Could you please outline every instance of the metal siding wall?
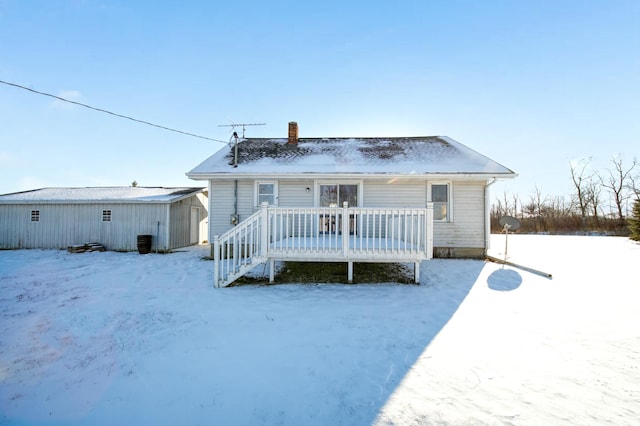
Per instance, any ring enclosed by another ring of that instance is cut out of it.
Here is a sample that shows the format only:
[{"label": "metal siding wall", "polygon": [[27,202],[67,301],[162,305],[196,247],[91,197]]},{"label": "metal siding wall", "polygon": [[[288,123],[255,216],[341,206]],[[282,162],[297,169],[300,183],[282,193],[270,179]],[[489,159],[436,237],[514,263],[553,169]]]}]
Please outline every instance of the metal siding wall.
[{"label": "metal siding wall", "polygon": [[171,204],[170,209],[170,240],[168,246],[169,249],[185,246],[189,244],[190,213],[191,205],[184,200],[179,201]]},{"label": "metal siding wall", "polygon": [[146,205],[132,204],[109,205],[99,205],[99,210],[105,209],[111,207],[112,213],[112,222],[108,223],[98,222],[101,227],[102,238],[107,242],[107,248],[112,249],[133,250],[137,249],[137,235],[141,235],[148,234],[153,236],[152,243],[152,250],[163,250],[166,246],[166,204],[150,204]]},{"label": "metal siding wall", "polygon": [[439,247],[484,248],[484,216],[485,212],[484,201],[484,184],[473,182],[453,182],[452,195],[453,222],[448,223],[434,222],[434,246]]},{"label": "metal siding wall", "polygon": [[[170,213],[170,220],[171,224],[170,233],[170,240],[169,249],[172,249],[191,245],[190,237],[191,219],[191,208],[196,206],[199,210],[199,218],[201,222],[206,219],[207,212],[206,199],[203,194],[198,194],[171,204]],[[200,239],[206,238],[201,235]],[[197,225],[200,229],[200,223]]]},{"label": "metal siding wall", "polygon": [[[4,249],[13,248],[25,248],[27,243],[27,236],[30,231],[29,226],[32,225],[30,214],[31,208],[17,205],[0,205],[0,248]],[[34,223],[36,226],[40,223]]]},{"label": "metal siding wall", "polygon": [[[99,242],[111,250],[137,250],[137,235],[150,234],[154,236],[153,249],[157,247],[163,248],[165,243],[164,233],[166,217],[164,204],[35,204],[31,205],[1,205],[3,219],[0,233],[0,248],[65,248],[70,245],[82,244],[88,242]],[[112,210],[112,222],[102,222],[102,210]],[[31,222],[30,210],[40,210],[40,222]],[[160,239],[156,234],[158,220],[160,224]],[[5,211],[8,220],[4,221]]]}]

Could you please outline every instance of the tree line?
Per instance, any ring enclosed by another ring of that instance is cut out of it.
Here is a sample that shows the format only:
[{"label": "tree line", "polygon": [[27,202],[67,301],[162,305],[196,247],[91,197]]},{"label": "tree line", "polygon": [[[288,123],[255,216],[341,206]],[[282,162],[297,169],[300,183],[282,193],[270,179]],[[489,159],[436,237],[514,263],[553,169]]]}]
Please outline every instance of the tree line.
[{"label": "tree line", "polygon": [[528,233],[553,233],[557,234],[600,233],[611,235],[631,236],[640,218],[636,217],[640,212],[640,165],[635,157],[632,161],[625,161],[621,154],[610,159],[610,167],[603,170],[591,170],[591,157],[569,163],[569,175],[572,191],[567,195],[545,195],[537,187],[524,199],[518,194],[503,193],[495,199],[491,209],[491,232],[502,232],[502,227],[499,223],[499,219],[504,216],[518,217],[522,224],[519,232]]}]

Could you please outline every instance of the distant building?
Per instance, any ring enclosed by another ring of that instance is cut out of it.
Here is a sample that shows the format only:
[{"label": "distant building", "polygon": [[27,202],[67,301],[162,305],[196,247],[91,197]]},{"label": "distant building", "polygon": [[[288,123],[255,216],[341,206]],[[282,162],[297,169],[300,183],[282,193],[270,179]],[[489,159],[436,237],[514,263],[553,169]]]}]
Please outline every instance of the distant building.
[{"label": "distant building", "polygon": [[95,242],[102,244],[109,250],[137,250],[137,235],[152,235],[152,250],[164,251],[199,243],[207,239],[208,213],[208,195],[205,188],[121,187],[88,187],[84,188],[46,188],[0,195],[0,249],[28,249],[37,248],[60,249],[73,245]]}]

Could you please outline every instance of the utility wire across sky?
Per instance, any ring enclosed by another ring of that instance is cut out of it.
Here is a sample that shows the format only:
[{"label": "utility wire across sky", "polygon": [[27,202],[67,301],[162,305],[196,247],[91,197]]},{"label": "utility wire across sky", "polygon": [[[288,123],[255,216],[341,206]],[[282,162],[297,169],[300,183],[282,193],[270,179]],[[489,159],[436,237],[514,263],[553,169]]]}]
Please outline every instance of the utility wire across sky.
[{"label": "utility wire across sky", "polygon": [[51,94],[32,89],[18,84],[0,80],[0,83],[32,92],[41,95],[46,96],[65,102],[81,106],[89,109],[119,117],[165,130],[182,134],[193,137],[227,144],[229,141],[224,141],[179,130],[156,124],[117,113],[85,104],[75,101],[67,99]]}]

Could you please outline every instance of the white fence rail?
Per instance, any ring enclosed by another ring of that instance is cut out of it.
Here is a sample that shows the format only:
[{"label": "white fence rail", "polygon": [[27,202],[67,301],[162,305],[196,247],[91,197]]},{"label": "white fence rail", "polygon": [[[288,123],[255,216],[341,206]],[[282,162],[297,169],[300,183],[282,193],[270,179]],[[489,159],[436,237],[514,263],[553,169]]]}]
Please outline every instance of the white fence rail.
[{"label": "white fence rail", "polygon": [[327,261],[348,261],[351,270],[353,261],[385,262],[416,262],[416,269],[419,262],[432,257],[433,245],[432,225],[433,213],[431,202],[425,209],[361,208],[349,208],[346,204],[342,207],[290,208],[265,207],[220,237],[214,237],[214,286],[226,286],[259,263],[269,260]]},{"label": "white fence rail", "polygon": [[218,287],[227,285],[243,275],[257,265],[267,260],[267,235],[266,210],[262,209],[251,216],[221,236],[215,236],[213,242],[214,272],[214,286]]}]

